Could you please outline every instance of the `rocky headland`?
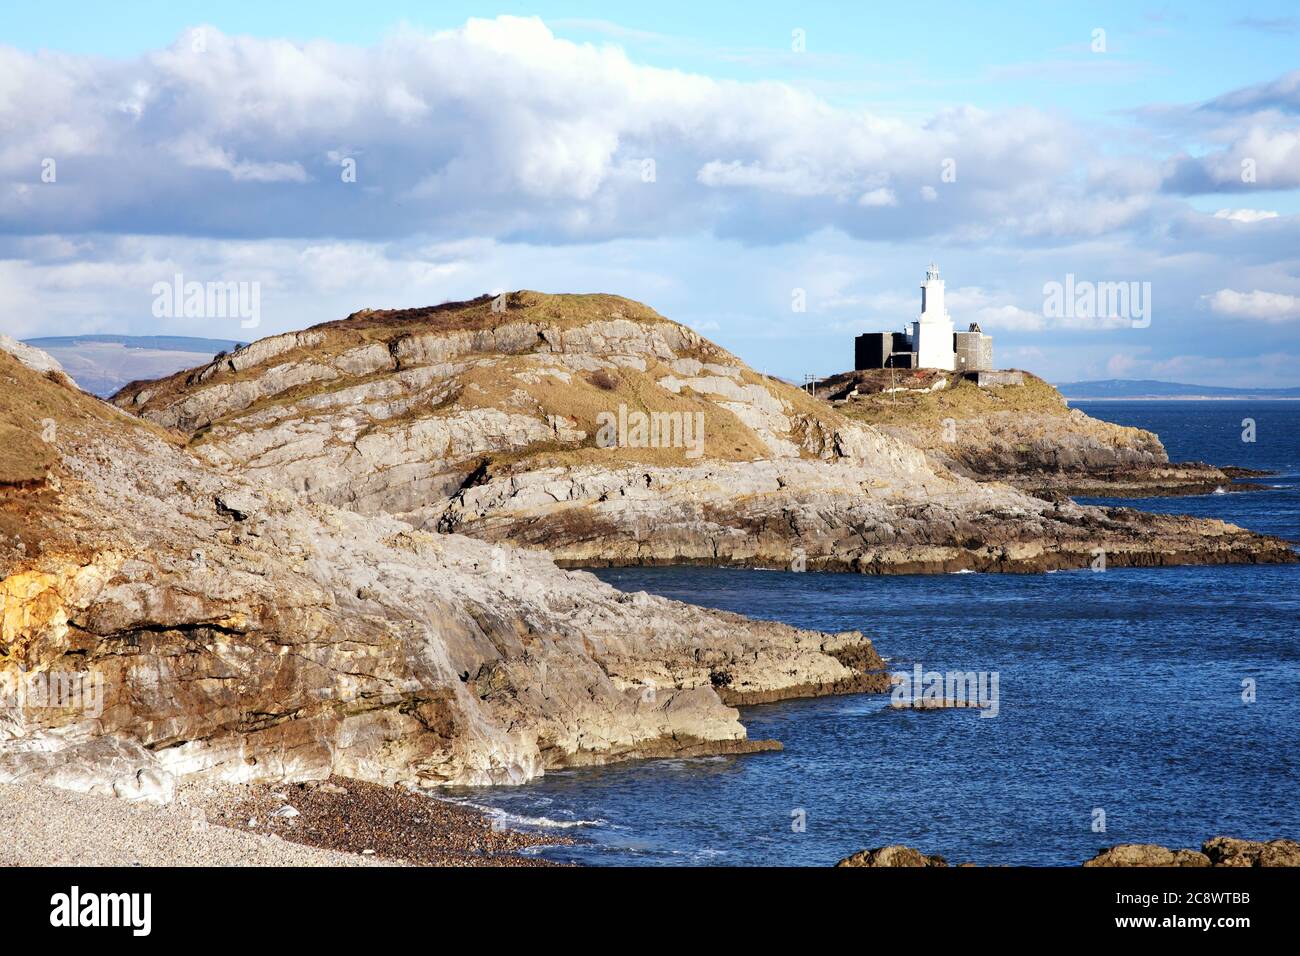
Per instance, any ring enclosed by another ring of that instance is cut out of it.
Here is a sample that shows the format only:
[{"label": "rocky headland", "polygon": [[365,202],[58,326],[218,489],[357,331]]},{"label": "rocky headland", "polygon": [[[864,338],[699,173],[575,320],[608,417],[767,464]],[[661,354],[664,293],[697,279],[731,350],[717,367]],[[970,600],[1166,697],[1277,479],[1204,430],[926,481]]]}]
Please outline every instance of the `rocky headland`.
[{"label": "rocky headland", "polygon": [[[923,449],[783,382],[760,375],[728,352],[639,303],[607,295],[567,296],[522,292],[425,309],[362,312],[338,322],[262,340],[199,368],[155,382],[134,383],[112,398],[116,405],[162,427],[181,432],[193,454],[221,472],[264,478],[300,500],[395,518],[428,532],[454,532],[497,544],[542,549],[566,566],[700,564],[863,572],[1030,571],[1094,566],[1103,551],[1107,566],[1292,561],[1290,545],[1220,522],[1078,506],[1064,497],[1049,501],[999,481],[976,480]],[[1164,452],[1152,435],[1097,422],[1097,447],[1154,463]]]},{"label": "rocky headland", "polygon": [[752,752],[780,746],[748,737],[735,706],[822,694],[888,690],[884,661],[862,633],[823,634],[618,590],[561,565],[694,563],[868,572],[1017,571],[1107,565],[1294,561],[1289,544],[1220,522],[1078,506],[958,474],[915,447],[782,382],[764,377],[689,329],[625,298],[519,293],[417,310],[372,313],[258,341],[191,371],[125,388],[109,405],[78,390],[47,355],[17,345],[0,348],[0,677],[26,697],[0,712],[0,781],[46,782],[85,792],[166,801],[185,777],[240,783],[346,778],[415,787],[523,782],[551,769],[650,757]]},{"label": "rocky headland", "polygon": [[1221,490],[1255,490],[1262,486],[1239,480],[1264,474],[1240,468],[1220,468],[1200,462],[1172,463],[1158,436],[1146,430],[1100,421],[1071,406],[1053,386],[1028,372],[1017,372],[1021,383],[980,387],[972,376],[931,370],[884,369],[847,372],[817,382],[815,393],[852,420],[866,423],[923,451],[932,464],[979,481],[1005,482],[1035,495],[1057,500],[1068,497],[1152,497],[1206,494]]}]

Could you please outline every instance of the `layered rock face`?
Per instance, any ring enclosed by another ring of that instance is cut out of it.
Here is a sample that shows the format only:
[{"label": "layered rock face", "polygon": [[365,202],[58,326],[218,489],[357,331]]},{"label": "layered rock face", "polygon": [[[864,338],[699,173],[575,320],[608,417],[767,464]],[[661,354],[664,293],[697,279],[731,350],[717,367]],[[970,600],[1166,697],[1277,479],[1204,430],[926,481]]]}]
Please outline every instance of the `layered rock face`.
[{"label": "layered rock face", "polygon": [[448,504],[436,526],[498,542],[549,548],[559,562],[573,566],[682,564],[725,565],[868,573],[937,573],[963,570],[1027,572],[1067,568],[1294,561],[1289,545],[1218,521],[1079,506],[1067,500],[1049,503],[1004,486],[990,487],[955,478],[881,487],[868,469],[858,464],[818,465],[807,462],[766,462],[742,466],[725,464],[691,469],[546,469],[503,477],[460,491]]},{"label": "layered rock face", "polygon": [[[419,310],[359,313],[346,320],[261,341],[201,368],[156,382],[132,384],[113,402],[157,424],[187,433],[193,453],[223,472],[265,477],[307,502],[337,505],[368,515],[390,514],[422,530],[455,532],[506,545],[542,547],[564,565],[700,563],[868,572],[1021,571],[1097,566],[1103,552],[1107,566],[1294,560],[1288,544],[1218,522],[1080,507],[1066,500],[1047,501],[999,483],[973,480],[914,445],[850,418],[811,395],[753,372],[731,354],[637,303],[611,296],[554,296],[522,292]],[[1136,430],[1108,426],[1093,444],[1115,456]],[[1155,460],[1164,450],[1137,434],[1132,443],[1135,460]],[[1068,445],[1055,450],[1059,460],[1074,453]]]},{"label": "layered rock face", "polygon": [[78,392],[53,369],[39,370],[0,350],[0,637],[0,780],[37,780],[85,791],[166,800],[177,776],[197,774],[233,781],[325,778],[330,772],[383,783],[518,783],[551,768],[659,755],[749,751],[777,745],[748,739],[732,702],[886,687],[882,659],[860,633],[821,634],[615,590],[588,574],[561,570],[544,554],[416,529],[397,518],[335,507],[276,480],[276,469],[218,469],[189,452],[176,435]]},{"label": "layered rock face", "polygon": [[869,423],[925,452],[932,464],[981,481],[1000,481],[1046,497],[1085,496],[1131,497],[1209,493],[1232,484],[1234,475],[1204,463],[1171,463],[1159,437],[1148,431],[1097,420],[1070,406],[1054,387],[1025,371],[1022,384],[982,388],[960,373],[900,369],[859,371],[833,376],[819,383],[815,392],[853,420]]}]

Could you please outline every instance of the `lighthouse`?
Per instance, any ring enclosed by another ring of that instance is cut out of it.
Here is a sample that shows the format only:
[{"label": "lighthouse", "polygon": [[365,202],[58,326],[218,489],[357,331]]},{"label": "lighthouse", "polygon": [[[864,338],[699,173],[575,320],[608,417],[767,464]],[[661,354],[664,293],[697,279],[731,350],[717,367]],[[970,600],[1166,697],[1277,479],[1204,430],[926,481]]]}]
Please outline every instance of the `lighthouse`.
[{"label": "lighthouse", "polygon": [[921,286],[921,311],[918,319],[912,323],[912,351],[916,353],[915,367],[948,370],[955,370],[954,331],[953,324],[944,304],[944,283],[935,264],[931,263],[927,269],[925,281]]},{"label": "lighthouse", "polygon": [[864,333],[855,337],[855,369],[905,368],[987,373],[993,371],[992,338],[982,332],[978,324],[971,323],[967,332],[954,332],[953,322],[946,309],[944,283],[935,264],[930,263],[921,290],[921,307],[919,317],[903,326],[907,331]]}]

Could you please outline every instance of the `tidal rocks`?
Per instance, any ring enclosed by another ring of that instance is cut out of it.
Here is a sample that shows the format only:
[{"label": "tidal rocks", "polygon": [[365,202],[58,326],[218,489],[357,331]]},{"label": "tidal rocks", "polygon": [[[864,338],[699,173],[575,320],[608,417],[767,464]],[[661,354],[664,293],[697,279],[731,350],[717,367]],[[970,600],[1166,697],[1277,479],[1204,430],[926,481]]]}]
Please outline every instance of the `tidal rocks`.
[{"label": "tidal rocks", "polygon": [[939,573],[963,570],[1027,572],[1069,568],[1294,561],[1289,544],[1218,521],[1080,506],[1068,500],[1050,503],[1005,487],[918,471],[913,484],[872,469],[867,463],[786,461],[712,463],[692,468],[545,468],[488,479],[461,490],[434,514],[419,512],[405,516],[427,526],[437,517],[436,527],[497,542],[547,549],[560,563],[573,566],[696,564],[868,573]]},{"label": "tidal rocks", "polygon": [[1278,839],[1266,842],[1244,840],[1220,835],[1204,842],[1199,852],[1188,849],[1172,850],[1162,846],[1146,844],[1123,844],[1103,850],[1097,856],[1083,864],[1087,867],[1174,866],[1215,867],[1300,867],[1300,843],[1287,839]]},{"label": "tidal rocks", "polygon": [[[1188,849],[1174,849],[1152,844],[1120,844],[1103,850],[1081,866],[1088,867],[1300,867],[1300,843],[1287,839],[1262,842],[1220,836],[1209,839],[1203,844],[1200,852]],[[836,867],[944,867],[949,865],[941,855],[928,856],[906,845],[889,845],[884,847],[862,851],[839,861]]]},{"label": "tidal rocks", "polygon": [[934,712],[951,709],[982,709],[982,705],[977,701],[960,698],[939,698],[935,699],[917,699],[906,701],[891,701],[890,710],[899,711]]},{"label": "tidal rocks", "polygon": [[1210,859],[1203,853],[1188,849],[1172,850],[1162,846],[1151,844],[1120,844],[1102,851],[1095,857],[1083,863],[1083,867],[1208,867],[1212,865]]},{"label": "tidal rocks", "polygon": [[1279,839],[1266,842],[1245,840],[1221,836],[1210,839],[1203,844],[1202,851],[1211,861],[1213,866],[1250,867],[1300,867],[1300,843],[1287,839]]},{"label": "tidal rocks", "polygon": [[913,848],[902,845],[889,845],[880,848],[865,850],[839,861],[836,867],[897,868],[947,867],[949,865],[943,857],[938,855],[928,856]]}]

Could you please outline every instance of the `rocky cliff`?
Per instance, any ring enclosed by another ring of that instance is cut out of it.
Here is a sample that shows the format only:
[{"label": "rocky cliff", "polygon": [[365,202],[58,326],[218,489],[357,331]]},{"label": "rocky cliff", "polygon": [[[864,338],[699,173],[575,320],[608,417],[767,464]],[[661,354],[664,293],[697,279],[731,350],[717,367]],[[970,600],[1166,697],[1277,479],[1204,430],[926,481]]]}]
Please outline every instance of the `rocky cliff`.
[{"label": "rocky cliff", "polygon": [[1019,372],[1023,383],[980,388],[969,376],[935,371],[898,369],[848,372],[818,382],[815,393],[852,420],[869,424],[925,452],[931,464],[977,480],[1005,482],[1032,493],[1054,499],[1070,496],[1124,497],[1204,494],[1229,485],[1245,473],[1238,469],[1227,471],[1199,462],[1171,463],[1159,437],[1151,432],[1095,419],[1069,404],[1053,386],[1028,372]]},{"label": "rocky cliff", "polygon": [[[420,529],[374,508],[365,514],[326,502],[293,467],[219,467],[190,451],[176,434],[77,391],[43,356],[0,349],[0,734],[0,781],[42,781],[84,791],[166,801],[177,777],[195,775],[238,781],[323,778],[332,772],[382,783],[519,782],[552,768],[668,754],[737,753],[778,746],[748,739],[733,703],[884,687],[883,662],[862,634],[820,634],[636,594],[622,594],[586,573],[561,571],[546,555]],[[212,382],[232,402],[268,385],[261,374],[238,379],[236,371]],[[326,367],[319,356],[281,361],[285,379]],[[268,357],[277,344],[258,343],[251,354]],[[383,387],[385,376],[370,374],[361,387]]]},{"label": "rocky cliff", "polygon": [[[780,381],[757,374],[731,354],[641,304],[613,296],[558,296],[523,292],[424,309],[359,313],[341,321],[262,340],[207,365],[157,382],[134,383],[113,398],[117,406],[186,436],[193,453],[217,470],[270,480],[302,501],[397,517],[416,529],[460,533],[496,543],[544,548],[565,565],[688,563],[878,572],[978,570],[1025,571],[1106,565],[1294,560],[1288,545],[1218,522],[1080,507],[1067,500],[1047,501],[1000,483],[972,480],[957,467]],[[1152,461],[1164,451],[1140,437],[1127,436],[1137,457]],[[1097,445],[1119,448],[1110,432]]]}]

